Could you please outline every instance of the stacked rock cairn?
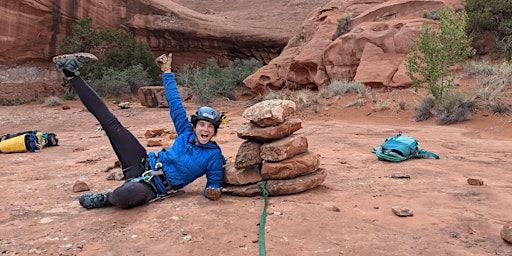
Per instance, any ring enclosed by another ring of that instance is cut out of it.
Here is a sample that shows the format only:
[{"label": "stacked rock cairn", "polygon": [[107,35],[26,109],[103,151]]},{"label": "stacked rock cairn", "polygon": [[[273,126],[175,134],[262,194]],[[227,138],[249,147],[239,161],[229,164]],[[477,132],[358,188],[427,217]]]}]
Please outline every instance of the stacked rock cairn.
[{"label": "stacked rock cairn", "polygon": [[228,162],[224,167],[224,193],[240,196],[255,196],[262,195],[262,181],[266,180],[265,187],[269,195],[282,195],[299,193],[316,187],[323,183],[327,175],[327,171],[320,167],[320,159],[319,155],[308,151],[308,144],[307,139],[302,133],[294,133],[302,128],[302,123],[301,119],[290,117],[296,110],[296,105],[292,100],[265,100],[247,108],[243,113],[243,117],[249,121],[241,125],[237,132],[238,137],[245,140],[239,148],[234,162]]}]

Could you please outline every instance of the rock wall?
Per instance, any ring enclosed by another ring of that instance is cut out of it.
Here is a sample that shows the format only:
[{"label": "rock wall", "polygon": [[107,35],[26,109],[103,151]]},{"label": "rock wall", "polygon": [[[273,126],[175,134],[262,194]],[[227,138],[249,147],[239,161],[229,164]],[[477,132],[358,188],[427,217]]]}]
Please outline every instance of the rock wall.
[{"label": "rock wall", "polygon": [[60,72],[56,72],[50,59],[58,53],[58,46],[62,39],[71,35],[71,25],[76,24],[82,19],[88,17],[92,18],[93,26],[100,29],[109,28],[120,29],[132,32],[139,41],[147,42],[157,57],[160,53],[174,52],[173,65],[177,67],[183,64],[201,64],[213,57],[218,59],[221,64],[227,60],[252,57],[267,62],[278,55],[310,10],[328,0],[315,0],[308,4],[266,0],[261,2],[239,1],[235,4],[225,4],[221,1],[215,0],[210,1],[190,0],[181,3],[199,10],[197,11],[186,7],[174,1],[164,0],[130,0],[12,0],[0,2],[0,72],[0,94],[11,91],[15,88],[21,91],[12,96],[19,98],[34,97],[38,92],[32,85],[39,84],[38,89],[51,85],[54,91],[59,89]]},{"label": "rock wall", "polygon": [[[290,40],[280,56],[272,59],[268,65],[264,66],[255,73],[244,80],[245,85],[255,93],[264,95],[268,93],[268,89],[280,89],[286,86],[287,89],[319,89],[327,86],[332,81],[357,81],[372,87],[409,87],[413,82],[406,76],[404,65],[408,42],[415,40],[417,33],[425,22],[435,22],[423,17],[423,11],[441,9],[448,5],[453,6],[457,9],[462,9],[464,5],[460,2],[447,3],[443,1],[431,0],[393,0],[389,1],[379,0],[373,2],[357,0],[347,1],[333,1],[314,11],[304,22],[300,31]],[[339,18],[350,17],[349,29],[344,33],[338,33]]]},{"label": "rock wall", "polygon": [[27,61],[49,61],[50,57],[58,53],[57,47],[63,38],[71,34],[70,28],[72,24],[77,24],[80,19],[91,17],[93,21],[93,26],[99,28],[112,28],[130,31],[141,41],[147,42],[155,52],[165,52],[172,51],[177,52],[177,61],[186,61],[191,64],[194,60],[204,62],[204,56],[210,57],[214,55],[230,59],[237,57],[255,57],[262,60],[269,60],[279,53],[291,35],[290,33],[266,33],[259,29],[253,29],[243,26],[235,20],[229,20],[213,15],[202,14],[171,1],[159,0],[147,1],[135,0],[131,1],[113,0],[21,0],[17,1],[1,1],[0,6],[1,15],[0,40],[2,47],[0,51],[0,64],[23,64]]},{"label": "rock wall", "polygon": [[[147,42],[156,56],[171,51],[175,53],[173,63],[175,67],[185,64],[201,64],[211,57],[217,58],[220,63],[236,58],[254,57],[268,64],[243,81],[254,93],[265,95],[269,89],[282,89],[285,85],[289,89],[318,89],[324,87],[334,80],[355,80],[374,87],[407,87],[412,83],[405,74],[403,57],[407,41],[412,38],[426,20],[422,18],[423,10],[439,9],[447,5],[462,9],[464,2],[457,0],[450,2],[431,0],[377,0],[373,1],[351,0],[272,1],[262,0],[258,2],[239,1],[235,4],[227,4],[219,0],[208,1],[209,5],[199,0],[153,0],[149,1],[135,0],[20,0],[16,1],[0,1],[0,45],[0,95],[16,91],[12,96],[16,98],[42,96],[59,91],[58,79],[62,75],[54,70],[51,58],[58,53],[57,47],[63,38],[71,35],[70,27],[83,18],[92,17],[93,27],[122,29],[133,33],[139,41]],[[349,31],[341,35],[337,33],[339,17],[351,16]]]}]

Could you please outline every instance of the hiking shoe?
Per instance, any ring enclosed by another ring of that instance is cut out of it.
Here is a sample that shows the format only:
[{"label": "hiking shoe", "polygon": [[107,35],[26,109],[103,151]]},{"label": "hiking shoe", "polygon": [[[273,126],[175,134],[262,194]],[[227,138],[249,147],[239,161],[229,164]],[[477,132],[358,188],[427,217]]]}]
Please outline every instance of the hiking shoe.
[{"label": "hiking shoe", "polygon": [[79,203],[85,208],[90,209],[102,207],[112,206],[113,204],[108,201],[107,196],[108,192],[102,192],[104,193],[99,193],[95,194],[89,193],[83,194],[79,196]]},{"label": "hiking shoe", "polygon": [[53,61],[56,65],[57,69],[60,71],[64,70],[72,73],[76,76],[80,75],[79,68],[84,64],[90,63],[99,60],[95,55],[88,53],[74,53],[72,54],[66,54],[60,55],[53,57]]}]

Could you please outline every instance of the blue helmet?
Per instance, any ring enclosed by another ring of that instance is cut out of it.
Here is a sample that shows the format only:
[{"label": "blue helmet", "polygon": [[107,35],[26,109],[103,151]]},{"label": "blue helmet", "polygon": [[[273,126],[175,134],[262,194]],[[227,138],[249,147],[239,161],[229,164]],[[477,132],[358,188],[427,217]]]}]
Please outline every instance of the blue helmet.
[{"label": "blue helmet", "polygon": [[220,125],[221,124],[222,118],[221,114],[214,109],[213,108],[204,106],[198,109],[195,114],[191,116],[191,123],[195,126],[199,120],[204,120],[209,122],[213,124],[216,132]]}]

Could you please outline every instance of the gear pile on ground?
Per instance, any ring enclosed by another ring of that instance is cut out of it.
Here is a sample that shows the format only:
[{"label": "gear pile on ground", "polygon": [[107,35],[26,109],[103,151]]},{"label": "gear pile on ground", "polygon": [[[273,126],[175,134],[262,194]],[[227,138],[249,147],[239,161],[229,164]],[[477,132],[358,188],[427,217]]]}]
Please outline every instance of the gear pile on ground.
[{"label": "gear pile on ground", "polygon": [[295,102],[287,100],[267,100],[254,105],[244,111],[243,117],[251,122],[243,123],[237,133],[238,137],[246,140],[240,145],[234,162],[226,163],[224,170],[224,193],[241,196],[253,196],[262,195],[261,182],[267,179],[266,188],[270,195],[281,195],[299,193],[318,186],[326,179],[327,173],[325,169],[319,167],[320,163],[319,155],[308,151],[308,144],[307,139],[303,134],[294,133],[303,127],[300,119],[290,118],[296,109]]}]

